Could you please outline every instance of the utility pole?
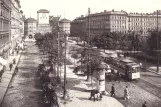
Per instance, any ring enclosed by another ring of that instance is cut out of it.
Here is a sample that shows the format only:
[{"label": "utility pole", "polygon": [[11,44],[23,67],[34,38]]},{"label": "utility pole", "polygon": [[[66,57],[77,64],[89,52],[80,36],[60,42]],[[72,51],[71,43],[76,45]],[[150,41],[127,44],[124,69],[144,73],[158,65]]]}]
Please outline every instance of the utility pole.
[{"label": "utility pole", "polygon": [[159,44],[160,45],[159,37],[158,24],[158,9],[157,11],[157,72],[159,72],[159,55],[160,51],[159,46],[160,48]]},{"label": "utility pole", "polygon": [[91,41],[90,38],[91,40],[90,33],[90,8],[88,8],[88,44],[91,45]]},{"label": "utility pole", "polygon": [[[91,43],[90,38],[90,8],[88,8],[88,29],[87,27],[88,31],[88,49],[90,46],[90,41]],[[90,54],[89,52],[88,56],[87,60],[88,58],[87,71],[87,81],[89,81],[90,73],[90,67],[89,69],[90,63],[89,64],[90,58]]]},{"label": "utility pole", "polygon": [[59,21],[60,17],[58,15],[58,23],[57,27],[58,25],[58,30],[57,34],[58,38],[58,52],[57,65],[58,63],[57,70],[57,79],[59,82],[59,56],[60,46],[59,48],[60,43],[59,32],[60,32],[59,25]]},{"label": "utility pole", "polygon": [[65,53],[64,58],[64,93],[63,97],[65,100],[66,96],[66,47],[67,43],[66,38],[67,35],[66,34],[64,35],[65,41],[65,48],[64,46],[65,50],[65,51],[64,55]]}]

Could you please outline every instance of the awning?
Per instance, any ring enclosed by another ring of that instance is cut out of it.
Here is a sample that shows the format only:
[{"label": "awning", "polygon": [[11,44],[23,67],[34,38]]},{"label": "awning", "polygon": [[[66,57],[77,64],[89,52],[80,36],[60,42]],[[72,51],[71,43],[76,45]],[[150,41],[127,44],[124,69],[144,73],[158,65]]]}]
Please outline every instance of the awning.
[{"label": "awning", "polygon": [[6,60],[1,57],[0,58],[0,63],[3,65],[7,65],[7,60]]}]

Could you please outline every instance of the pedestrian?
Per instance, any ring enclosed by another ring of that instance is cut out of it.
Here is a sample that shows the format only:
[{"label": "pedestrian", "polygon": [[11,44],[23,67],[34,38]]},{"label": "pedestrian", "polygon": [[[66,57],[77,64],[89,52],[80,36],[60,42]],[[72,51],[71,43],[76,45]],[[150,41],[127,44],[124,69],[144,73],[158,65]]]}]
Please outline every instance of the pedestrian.
[{"label": "pedestrian", "polygon": [[17,53],[18,55],[19,51],[17,48]]},{"label": "pedestrian", "polygon": [[139,64],[141,70],[142,66],[142,63],[141,62]]},{"label": "pedestrian", "polygon": [[14,57],[13,62],[13,64],[16,64],[16,59]]},{"label": "pedestrian", "polygon": [[15,71],[15,75],[18,71],[18,66],[16,66]]},{"label": "pedestrian", "polygon": [[129,93],[128,87],[127,85],[124,91],[124,99],[127,100],[130,98]]},{"label": "pedestrian", "polygon": [[147,105],[146,101],[145,101],[142,106],[143,107],[147,107],[147,106],[146,103]]},{"label": "pedestrian", "polygon": [[12,68],[13,64],[11,62],[9,66],[11,72]]},{"label": "pedestrian", "polygon": [[2,69],[0,72],[0,83],[2,78],[3,73]]},{"label": "pedestrian", "polygon": [[114,84],[112,84],[111,91],[111,97],[115,97],[115,89]]}]

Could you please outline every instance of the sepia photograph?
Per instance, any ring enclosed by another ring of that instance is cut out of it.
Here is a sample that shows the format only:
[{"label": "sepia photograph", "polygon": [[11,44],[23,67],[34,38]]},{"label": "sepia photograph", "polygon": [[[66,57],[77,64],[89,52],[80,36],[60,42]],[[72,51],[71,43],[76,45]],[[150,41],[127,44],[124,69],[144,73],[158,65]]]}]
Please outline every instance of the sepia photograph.
[{"label": "sepia photograph", "polygon": [[161,0],[0,0],[0,107],[161,107]]}]

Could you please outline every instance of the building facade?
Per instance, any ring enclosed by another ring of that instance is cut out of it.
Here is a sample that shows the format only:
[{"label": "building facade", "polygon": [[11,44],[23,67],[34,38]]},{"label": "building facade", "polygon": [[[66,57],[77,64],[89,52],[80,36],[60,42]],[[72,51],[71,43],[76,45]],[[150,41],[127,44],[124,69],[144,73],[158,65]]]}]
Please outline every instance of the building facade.
[{"label": "building facade", "polygon": [[41,10],[37,11],[37,32],[39,32],[43,34],[49,32],[51,32],[51,28],[49,24],[49,14],[50,12],[48,10],[44,9],[39,9]]},{"label": "building facade", "polygon": [[[102,33],[107,31],[114,32],[120,32],[125,33],[134,32],[135,34],[139,34],[143,36],[147,36],[148,35],[150,30],[152,30],[156,29],[157,25],[157,16],[156,12],[150,13],[128,13],[122,10],[120,11],[114,11],[116,10],[108,11],[104,10],[104,12],[97,13],[91,14],[88,16],[82,16],[75,19],[71,22],[71,28],[70,33],[71,31],[71,36],[79,36],[80,37],[84,35],[78,34],[78,32],[86,32],[85,36],[87,36],[87,34],[90,27],[90,35],[97,36],[101,35]],[[159,12],[158,19],[158,24],[160,30],[161,28],[161,12]]]},{"label": "building facade", "polygon": [[75,37],[82,37],[86,36],[87,32],[86,31],[86,16],[85,18],[82,14],[82,16],[73,20],[70,24],[70,37],[74,38]]},{"label": "building facade", "polygon": [[33,18],[29,18],[25,20],[24,23],[24,33],[25,37],[32,38],[33,38],[35,34],[37,31],[37,20],[36,20]]},{"label": "building facade", "polygon": [[23,30],[23,25],[22,16],[23,12],[19,9],[21,8],[20,1],[18,0],[11,0],[11,10],[12,8],[11,17],[11,49],[10,53],[12,53],[18,45],[19,42],[21,42],[23,35],[24,31]]},{"label": "building facade", "polygon": [[59,22],[59,27],[60,33],[61,31],[67,34],[70,34],[70,23],[71,21],[67,19],[63,18],[65,19],[61,19]]},{"label": "building facade", "polygon": [[11,44],[10,42],[11,36],[10,31],[11,15],[11,1],[9,0],[0,0],[0,57],[4,58],[5,59],[6,57],[7,59],[10,51]]}]

